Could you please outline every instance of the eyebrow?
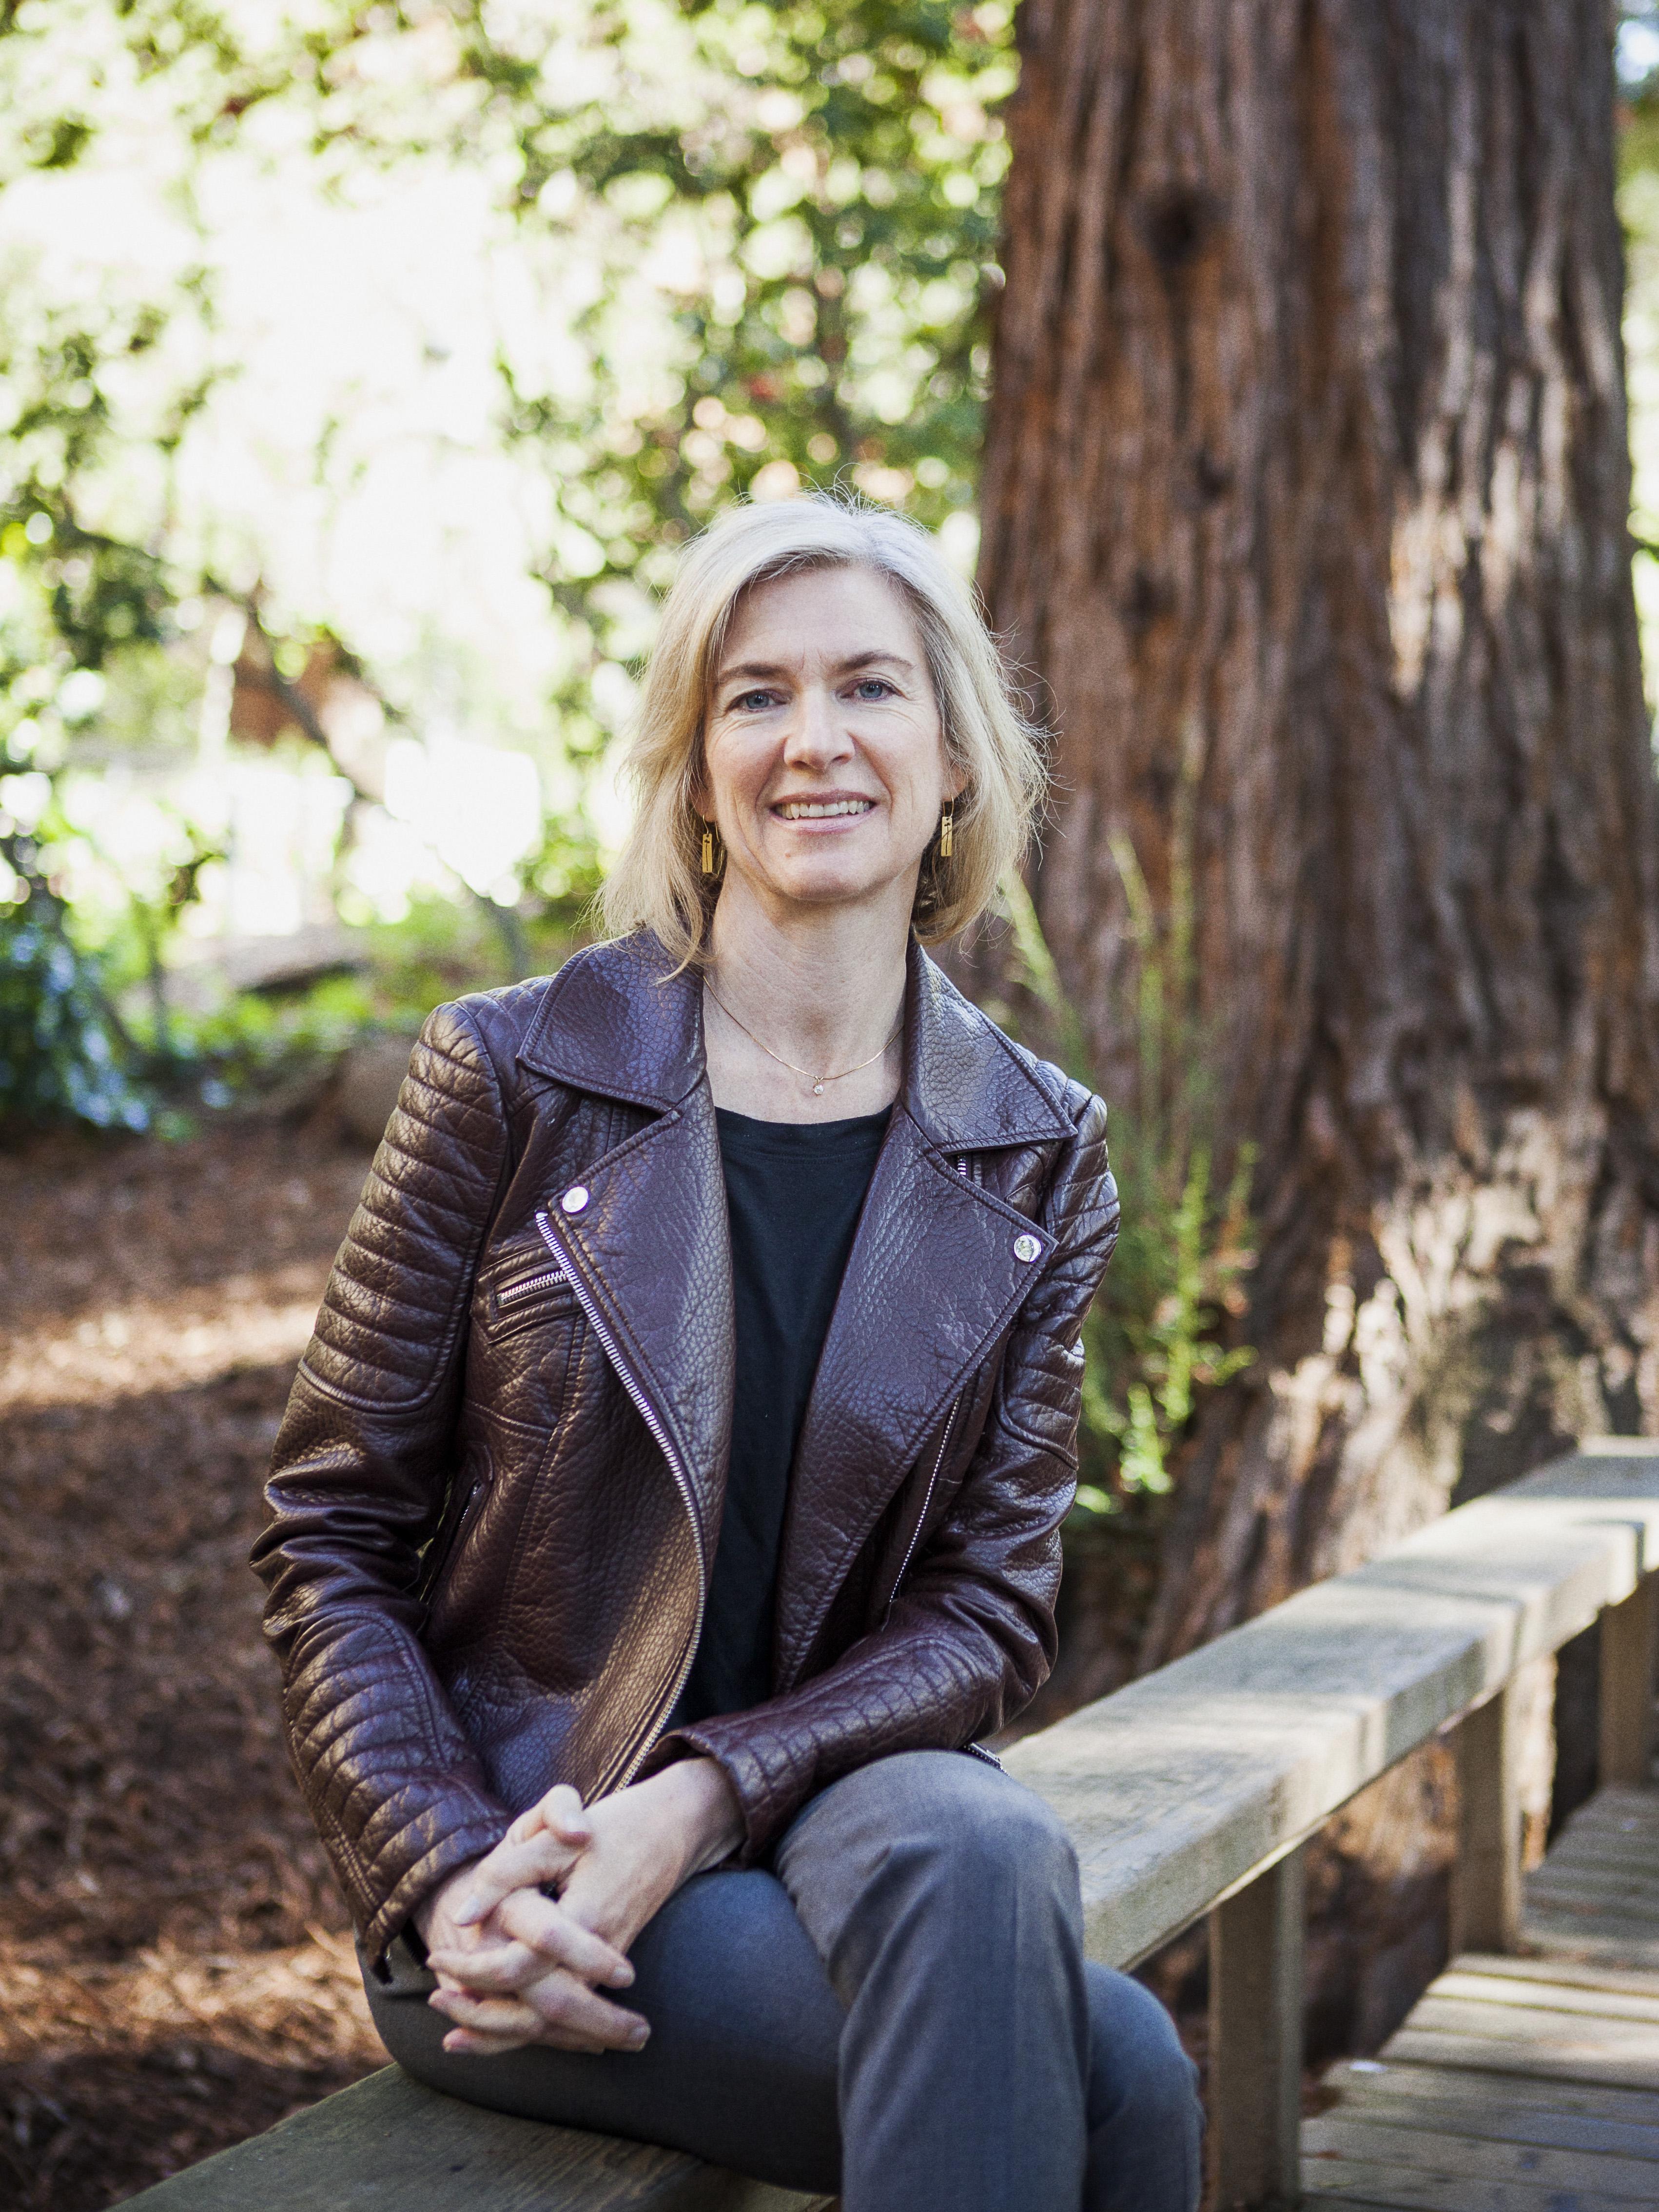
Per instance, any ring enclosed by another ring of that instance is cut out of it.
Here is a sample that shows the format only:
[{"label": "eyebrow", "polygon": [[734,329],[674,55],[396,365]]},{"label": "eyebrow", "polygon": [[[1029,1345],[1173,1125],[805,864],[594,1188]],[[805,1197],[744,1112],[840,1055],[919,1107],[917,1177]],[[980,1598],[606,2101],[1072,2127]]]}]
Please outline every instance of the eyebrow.
[{"label": "eyebrow", "polygon": [[[914,673],[915,664],[904,655],[875,647],[849,655],[838,665],[836,673],[846,674],[881,664]],[[767,680],[785,677],[790,672],[780,664],[746,662],[721,670],[717,679],[717,689],[738,679]]]}]

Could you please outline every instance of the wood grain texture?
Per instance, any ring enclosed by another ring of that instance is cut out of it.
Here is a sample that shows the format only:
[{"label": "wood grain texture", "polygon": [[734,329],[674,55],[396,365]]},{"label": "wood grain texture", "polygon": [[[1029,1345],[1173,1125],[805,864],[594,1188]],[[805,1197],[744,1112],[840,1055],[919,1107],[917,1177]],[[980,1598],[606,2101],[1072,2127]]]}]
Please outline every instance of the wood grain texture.
[{"label": "wood grain texture", "polygon": [[1631,1592],[1659,1552],[1659,1447],[1634,1443],[1584,1450],[1438,1520],[1370,1564],[1304,1591],[1253,1621],[1012,1747],[1006,1764],[1057,1810],[1079,1847],[1091,1954],[1120,1966],[1137,1961],[1305,1838],[1354,1794],[1539,1655],[1553,1650]]},{"label": "wood grain texture", "polygon": [[[1321,2158],[1306,2162],[1303,2184],[1309,2203],[1322,2204],[1325,2189],[1374,2207],[1400,2208],[1400,2212],[1566,2212],[1559,2185],[1431,2172],[1416,2168],[1338,2158]],[[1567,2201],[1573,2212],[1631,2212],[1632,2203],[1650,2201],[1586,2186],[1572,2190]]]},{"label": "wood grain texture", "polygon": [[1522,1811],[1520,1792],[1520,1715],[1513,1683],[1462,1719],[1455,1736],[1459,1813],[1457,1851],[1452,1874],[1452,1942],[1455,1950],[1513,1950],[1517,1937],[1521,1905]]},{"label": "wood grain texture", "polygon": [[1425,2125],[1395,2124],[1342,2113],[1309,2122],[1303,2130],[1304,2174],[1310,2187],[1319,2187],[1320,2161],[1335,2160],[1405,2168],[1459,2179],[1522,2182],[1528,2185],[1581,2189],[1652,2204],[1659,2196],[1659,2165],[1648,2158],[1623,2156],[1583,2145],[1552,2148],[1531,2143],[1486,2140],[1439,2131]]},{"label": "wood grain texture", "polygon": [[1057,729],[1058,799],[1033,885],[1040,916],[1114,1102],[1138,1097],[1135,997],[1142,952],[1114,849],[1133,847],[1170,951],[1184,883],[1194,931],[1189,1027],[1215,1063],[1221,1130],[1255,1141],[1261,1255],[1238,1334],[1259,1356],[1203,1417],[1144,1659],[1155,1664],[1370,1552],[1449,1502],[1523,1470],[1586,1428],[1659,1429],[1654,1189],[1659,1187],[1659,842],[1632,597],[1609,14],[1604,0],[1024,0],[982,507],[981,589],[1017,662],[1036,673]]},{"label": "wood grain texture", "polygon": [[428,2090],[390,2067],[247,2142],[224,2152],[129,2201],[150,2212],[826,2212],[830,2201],[766,2186],[713,2168],[683,2154],[492,2113]]},{"label": "wood grain texture", "polygon": [[1227,2206],[1293,2203],[1297,2186],[1300,2100],[1303,2069],[1306,1904],[1303,1852],[1294,1851],[1218,1908],[1210,1917],[1209,2113],[1213,2138],[1212,2185],[1216,2203]]},{"label": "wood grain texture", "polygon": [[[1540,1958],[1467,1953],[1440,1975],[1376,2060],[1344,2063],[1326,2078],[1340,2101],[1301,2130],[1305,2201],[1331,2212],[1340,2204],[1397,2208],[1397,2212],[1612,2212],[1612,2208],[1659,2204],[1659,1972],[1638,1971],[1630,1955],[1642,1946],[1626,1931],[1622,1964],[1602,1966],[1567,1955]],[[1597,1846],[1621,1850],[1659,1823],[1659,1793],[1615,1785],[1580,1810],[1541,1869],[1527,1878],[1526,1928],[1536,1928],[1535,1898],[1554,1881],[1559,1855],[1570,1850],[1582,1869],[1595,1867]]]},{"label": "wood grain texture", "polygon": [[1485,2078],[1441,2069],[1390,2065],[1380,2087],[1376,2079],[1336,2069],[1341,2082],[1341,2112],[1358,2120],[1483,2141],[1584,2150],[1659,2163],[1659,2123],[1628,2118],[1628,2112],[1643,2111],[1643,2092],[1554,2083],[1493,2084]]},{"label": "wood grain texture", "polygon": [[1601,1684],[1599,1706],[1599,1774],[1602,1783],[1642,1786],[1650,1776],[1655,1747],[1656,1677],[1659,1675],[1659,1577],[1654,1577],[1618,1607],[1608,1608],[1601,1623]]}]

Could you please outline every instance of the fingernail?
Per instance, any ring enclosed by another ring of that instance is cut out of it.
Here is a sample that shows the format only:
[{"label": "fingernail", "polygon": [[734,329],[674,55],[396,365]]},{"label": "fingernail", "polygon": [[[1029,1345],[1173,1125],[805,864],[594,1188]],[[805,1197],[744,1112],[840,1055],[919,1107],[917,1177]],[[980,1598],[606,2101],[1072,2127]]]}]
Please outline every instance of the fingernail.
[{"label": "fingernail", "polygon": [[620,1966],[612,1972],[609,1978],[609,1985],[619,1989],[631,1986],[635,1978],[635,1970],[625,1960]]},{"label": "fingernail", "polygon": [[459,1924],[466,1925],[473,1924],[483,1917],[485,1909],[483,1899],[474,1894],[463,1901],[456,1911],[455,1919]]},{"label": "fingernail", "polygon": [[629,2048],[635,2050],[642,2048],[649,2038],[651,2031],[648,2024],[642,2022],[639,2027],[629,2030],[627,2040]]}]

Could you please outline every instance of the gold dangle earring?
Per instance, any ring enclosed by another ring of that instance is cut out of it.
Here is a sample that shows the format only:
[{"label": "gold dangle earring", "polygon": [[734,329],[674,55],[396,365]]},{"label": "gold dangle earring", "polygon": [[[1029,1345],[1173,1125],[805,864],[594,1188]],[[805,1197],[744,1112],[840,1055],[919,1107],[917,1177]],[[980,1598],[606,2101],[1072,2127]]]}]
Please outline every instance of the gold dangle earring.
[{"label": "gold dangle earring", "polygon": [[946,800],[944,805],[939,830],[939,854],[942,860],[950,860],[953,854],[953,801]]},{"label": "gold dangle earring", "polygon": [[712,825],[705,822],[702,830],[701,845],[701,872],[705,878],[714,873],[714,844]]}]

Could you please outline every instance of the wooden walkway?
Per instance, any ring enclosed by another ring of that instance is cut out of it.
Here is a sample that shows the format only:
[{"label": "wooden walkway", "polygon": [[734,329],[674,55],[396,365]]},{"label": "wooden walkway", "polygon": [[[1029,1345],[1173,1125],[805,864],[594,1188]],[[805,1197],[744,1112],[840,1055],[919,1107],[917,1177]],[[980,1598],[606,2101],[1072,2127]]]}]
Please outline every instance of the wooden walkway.
[{"label": "wooden walkway", "polygon": [[1345,2063],[1327,2077],[1340,2102],[1303,2127],[1303,2185],[1310,2212],[1340,2212],[1340,2208],[1402,2208],[1402,2212],[1629,2212],[1634,2205],[1659,2208],[1659,1789],[1606,1788],[1577,1814],[1525,1887],[1522,1956],[1462,1955],[1438,1978],[1376,2060]]}]

